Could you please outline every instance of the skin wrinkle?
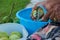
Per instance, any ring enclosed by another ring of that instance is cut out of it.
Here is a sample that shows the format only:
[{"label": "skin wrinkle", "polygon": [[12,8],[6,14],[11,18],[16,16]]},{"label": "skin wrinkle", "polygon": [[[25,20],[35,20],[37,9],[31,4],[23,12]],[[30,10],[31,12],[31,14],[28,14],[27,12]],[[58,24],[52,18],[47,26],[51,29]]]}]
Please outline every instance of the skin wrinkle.
[{"label": "skin wrinkle", "polygon": [[51,10],[47,12],[50,12],[45,15],[44,16],[43,18],[42,16],[42,20],[45,21],[48,19],[49,19],[49,17],[51,14],[52,8]]},{"label": "skin wrinkle", "polygon": [[[57,21],[60,22],[60,18],[59,17],[60,17],[60,1],[56,1],[54,4],[54,5],[52,5],[52,8],[49,10],[48,13],[44,16],[43,20],[47,20],[47,18],[53,19],[56,18]],[[52,10],[51,12],[50,10]],[[49,11],[50,11],[50,12]],[[49,14],[49,15],[48,15]],[[54,15],[53,15],[54,14]]]},{"label": "skin wrinkle", "polygon": [[[47,10],[48,11],[47,14],[42,17],[43,22],[44,21],[47,21],[49,18],[53,20],[55,17],[58,23],[59,21],[60,23],[60,17],[59,19],[60,15],[60,0],[45,0],[47,1],[40,2],[35,5],[33,9],[33,10],[36,9],[37,5],[42,4]],[[32,17],[33,17],[33,16],[32,15]]]},{"label": "skin wrinkle", "polygon": [[[56,5],[54,8],[56,9],[53,10],[56,18],[59,23],[60,21],[60,17],[59,19],[60,15],[60,10],[59,7],[60,9],[60,5]],[[59,10],[58,10],[58,9],[59,9]]]},{"label": "skin wrinkle", "polygon": [[55,16],[54,11],[52,15],[51,13],[50,19],[53,20],[55,20],[53,18],[55,17],[54,14]]}]

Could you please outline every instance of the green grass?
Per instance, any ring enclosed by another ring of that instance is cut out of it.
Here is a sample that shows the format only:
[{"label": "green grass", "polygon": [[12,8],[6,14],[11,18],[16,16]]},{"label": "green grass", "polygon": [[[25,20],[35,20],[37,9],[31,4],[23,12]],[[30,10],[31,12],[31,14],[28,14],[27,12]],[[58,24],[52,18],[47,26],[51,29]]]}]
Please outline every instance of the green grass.
[{"label": "green grass", "polygon": [[12,3],[15,3],[14,8],[12,14],[12,18],[15,18],[16,12],[19,10],[23,9],[30,1],[31,0],[0,0],[0,22],[3,18],[4,17],[8,15],[9,15],[11,8]]}]

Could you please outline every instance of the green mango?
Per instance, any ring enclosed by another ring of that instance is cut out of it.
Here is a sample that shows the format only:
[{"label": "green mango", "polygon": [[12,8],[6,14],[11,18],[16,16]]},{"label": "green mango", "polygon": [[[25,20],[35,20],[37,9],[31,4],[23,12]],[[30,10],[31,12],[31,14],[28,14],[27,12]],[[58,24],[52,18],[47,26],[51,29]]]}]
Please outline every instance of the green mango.
[{"label": "green mango", "polygon": [[1,38],[5,37],[8,38],[8,34],[5,32],[0,32],[0,38]]},{"label": "green mango", "polygon": [[19,32],[12,32],[10,36],[9,37],[10,40],[16,40],[22,38],[22,34]]},{"label": "green mango", "polygon": [[8,40],[10,39],[6,37],[2,37],[1,39],[0,37],[0,40]]},{"label": "green mango", "polygon": [[14,35],[9,36],[9,39],[12,40],[16,40],[21,38],[19,36],[14,34]]}]

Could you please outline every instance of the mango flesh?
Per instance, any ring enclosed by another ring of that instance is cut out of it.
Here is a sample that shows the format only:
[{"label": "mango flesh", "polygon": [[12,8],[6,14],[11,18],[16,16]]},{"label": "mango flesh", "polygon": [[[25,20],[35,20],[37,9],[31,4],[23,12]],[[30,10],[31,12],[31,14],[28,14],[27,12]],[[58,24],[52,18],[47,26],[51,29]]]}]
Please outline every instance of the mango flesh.
[{"label": "mango flesh", "polygon": [[17,40],[21,38],[22,38],[22,34],[19,32],[12,32],[10,35],[10,36],[5,32],[0,32],[0,40]]}]

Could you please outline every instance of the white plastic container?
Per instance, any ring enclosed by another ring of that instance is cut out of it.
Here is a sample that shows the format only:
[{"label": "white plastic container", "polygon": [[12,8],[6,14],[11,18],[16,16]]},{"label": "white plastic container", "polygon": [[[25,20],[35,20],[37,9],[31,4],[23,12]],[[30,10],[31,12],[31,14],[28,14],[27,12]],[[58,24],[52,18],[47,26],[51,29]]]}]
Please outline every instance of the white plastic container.
[{"label": "white plastic container", "polygon": [[20,25],[22,24],[12,23],[7,23],[3,24],[0,24],[0,32],[7,32],[9,35],[11,32],[15,32],[15,31],[19,32],[23,34],[23,38],[19,39],[20,40],[26,40],[26,38],[28,35],[28,33],[24,27],[25,26]]}]

